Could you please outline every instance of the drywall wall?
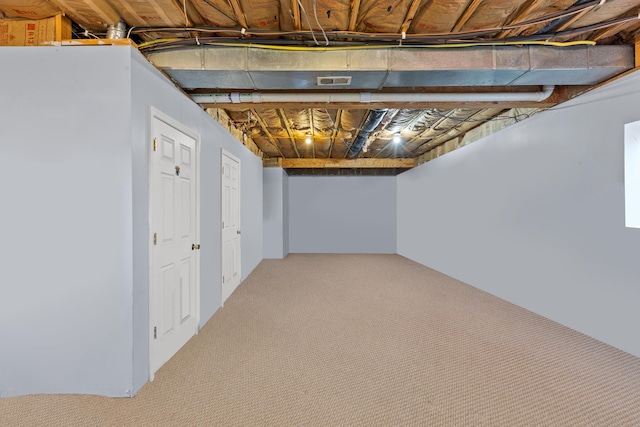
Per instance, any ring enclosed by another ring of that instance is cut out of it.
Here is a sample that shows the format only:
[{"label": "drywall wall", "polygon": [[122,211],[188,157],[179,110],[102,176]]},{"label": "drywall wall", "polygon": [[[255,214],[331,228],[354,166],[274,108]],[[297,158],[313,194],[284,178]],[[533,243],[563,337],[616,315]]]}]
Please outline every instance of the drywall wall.
[{"label": "drywall wall", "polygon": [[263,173],[263,181],[264,185],[263,196],[263,230],[264,234],[263,243],[264,247],[263,252],[264,258],[270,258],[283,259],[288,253],[288,225],[287,221],[288,213],[288,174],[281,168],[264,168]]},{"label": "drywall wall", "polygon": [[396,178],[387,176],[289,176],[289,248],[292,253],[396,253]]},{"label": "drywall wall", "polygon": [[242,160],[241,220],[243,227],[242,277],[246,277],[262,259],[262,163],[157,71],[133,48],[126,46],[77,47],[37,47],[0,49],[0,92],[6,102],[0,103],[0,136],[4,157],[13,159],[5,168],[11,178],[2,183],[3,200],[0,225],[0,249],[3,261],[3,285],[0,289],[0,365],[11,369],[0,369],[0,396],[40,393],[81,393],[114,396],[132,396],[148,379],[149,326],[148,321],[148,186],[149,120],[152,106],[185,125],[201,136],[201,326],[220,306],[220,154],[223,147]]},{"label": "drywall wall", "polygon": [[236,156],[241,162],[241,209],[242,281],[262,260],[263,233],[262,212],[262,162],[234,138],[197,105],[179,91],[140,54],[135,49],[131,49],[132,85],[132,130],[135,159],[134,168],[134,193],[141,206],[134,213],[134,221],[141,263],[135,263],[138,279],[134,284],[134,390],[138,390],[148,379],[148,287],[147,226],[148,217],[147,200],[147,154],[150,140],[148,123],[152,106],[187,127],[200,136],[200,312],[200,326],[204,325],[221,305],[221,153],[223,149]]},{"label": "drywall wall", "polygon": [[640,230],[625,228],[623,173],[624,124],[640,119],[640,74],[636,73],[621,79],[398,176],[398,253],[635,355],[640,356],[637,327],[640,323],[640,264],[637,259],[640,242]]},{"label": "drywall wall", "polygon": [[283,236],[283,257],[286,257],[290,253],[289,246],[289,213],[290,209],[289,198],[289,177],[285,170],[283,173]]},{"label": "drywall wall", "polygon": [[2,208],[0,212],[0,251],[2,259],[2,277],[0,291],[0,397],[33,393],[83,393],[124,396],[132,393],[132,200],[132,163],[129,95],[130,91],[129,50],[118,49],[26,47],[0,49],[0,137],[5,178],[2,182]]}]

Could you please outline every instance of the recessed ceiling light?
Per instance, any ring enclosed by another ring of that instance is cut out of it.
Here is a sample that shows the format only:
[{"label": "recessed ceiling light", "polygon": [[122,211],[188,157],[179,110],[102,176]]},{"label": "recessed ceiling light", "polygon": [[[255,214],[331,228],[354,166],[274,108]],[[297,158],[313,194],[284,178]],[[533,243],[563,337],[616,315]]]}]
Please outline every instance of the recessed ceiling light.
[{"label": "recessed ceiling light", "polygon": [[312,140],[312,138],[311,134],[307,134],[306,136],[305,143],[307,144],[311,144]]}]

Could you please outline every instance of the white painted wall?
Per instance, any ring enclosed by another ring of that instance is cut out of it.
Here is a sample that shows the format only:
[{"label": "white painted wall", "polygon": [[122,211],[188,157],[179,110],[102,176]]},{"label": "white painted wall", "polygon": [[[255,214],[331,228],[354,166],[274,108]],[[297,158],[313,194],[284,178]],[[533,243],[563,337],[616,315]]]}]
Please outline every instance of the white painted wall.
[{"label": "white painted wall", "polygon": [[263,250],[264,258],[268,258],[283,259],[288,253],[288,174],[281,168],[263,168],[263,175],[264,188],[263,193],[263,215],[264,229]]},{"label": "white painted wall", "polygon": [[292,253],[396,253],[396,176],[290,176],[289,184],[289,248]]},{"label": "white painted wall", "polygon": [[640,230],[625,228],[623,174],[624,124],[640,119],[640,74],[635,73],[555,108],[398,176],[398,253],[635,355],[640,357],[640,342],[637,331],[640,324],[640,264],[638,260]]},{"label": "white painted wall", "polygon": [[0,48],[0,94],[0,139],[8,178],[1,184],[3,199],[0,227],[3,276],[0,298],[0,396],[40,393],[80,393],[122,396],[134,394],[148,379],[148,200],[147,187],[148,125],[150,106],[154,106],[201,135],[201,325],[220,307],[220,148],[226,148],[242,161],[242,197],[243,279],[262,260],[262,163],[218,125],[130,47]]}]

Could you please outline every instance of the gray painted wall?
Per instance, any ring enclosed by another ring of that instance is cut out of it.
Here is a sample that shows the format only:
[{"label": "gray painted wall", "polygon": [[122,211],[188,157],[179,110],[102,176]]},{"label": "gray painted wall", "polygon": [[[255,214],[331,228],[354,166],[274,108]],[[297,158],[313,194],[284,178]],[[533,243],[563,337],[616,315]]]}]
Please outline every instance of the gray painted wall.
[{"label": "gray painted wall", "polygon": [[283,189],[283,180],[285,172],[282,168],[264,168],[263,171],[263,228],[264,235],[263,242],[263,253],[265,258],[284,258],[284,246],[283,242],[284,232],[283,228],[284,220]]},{"label": "gray painted wall", "polygon": [[263,189],[261,160],[243,146],[198,106],[180,92],[140,54],[135,50],[131,50],[132,74],[132,126],[134,153],[136,154],[134,190],[141,207],[134,212],[138,233],[135,244],[139,242],[139,261],[134,264],[140,279],[135,282],[134,297],[134,384],[137,391],[148,379],[148,333],[147,246],[147,173],[147,155],[148,151],[150,106],[155,107],[200,135],[201,147],[200,189],[201,241],[200,265],[201,277],[201,327],[205,324],[221,305],[221,202],[220,198],[221,180],[221,149],[226,150],[241,160],[241,209],[242,251],[241,255],[242,281],[246,278],[262,259],[263,234],[262,211],[262,193]]},{"label": "gray painted wall", "polygon": [[289,246],[289,213],[290,209],[289,196],[289,177],[285,170],[283,173],[283,236],[283,257],[285,257],[290,253]]},{"label": "gray painted wall", "polygon": [[0,292],[0,367],[0,396],[40,393],[78,393],[124,396],[135,393],[148,379],[148,244],[147,171],[149,106],[156,107],[201,135],[201,325],[220,307],[220,150],[224,147],[242,160],[242,175],[243,279],[262,260],[262,163],[146,62],[136,50],[129,47],[0,48],[0,91],[5,102],[0,103],[0,135],[7,174],[13,178],[2,183],[3,205],[0,224],[3,277]]},{"label": "gray painted wall", "polygon": [[290,176],[289,181],[289,248],[292,253],[396,253],[396,177],[330,176]]},{"label": "gray painted wall", "polygon": [[129,95],[130,91],[129,50],[121,49],[11,47],[0,49],[0,137],[5,178],[2,182],[2,204],[0,225],[2,266],[0,303],[0,396],[34,393],[96,393],[121,397],[132,390],[132,200],[132,163]]},{"label": "gray painted wall", "polygon": [[398,253],[635,355],[640,357],[640,342],[637,331],[640,324],[640,264],[638,260],[640,230],[625,228],[623,174],[623,124],[640,119],[640,74],[635,73],[555,108],[398,176]]}]

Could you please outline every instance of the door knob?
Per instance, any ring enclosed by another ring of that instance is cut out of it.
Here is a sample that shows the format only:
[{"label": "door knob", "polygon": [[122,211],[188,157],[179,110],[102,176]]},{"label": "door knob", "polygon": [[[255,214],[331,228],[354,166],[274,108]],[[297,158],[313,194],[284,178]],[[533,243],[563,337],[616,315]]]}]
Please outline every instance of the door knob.
[{"label": "door knob", "polygon": [[192,250],[200,249],[200,244],[192,244]]}]

